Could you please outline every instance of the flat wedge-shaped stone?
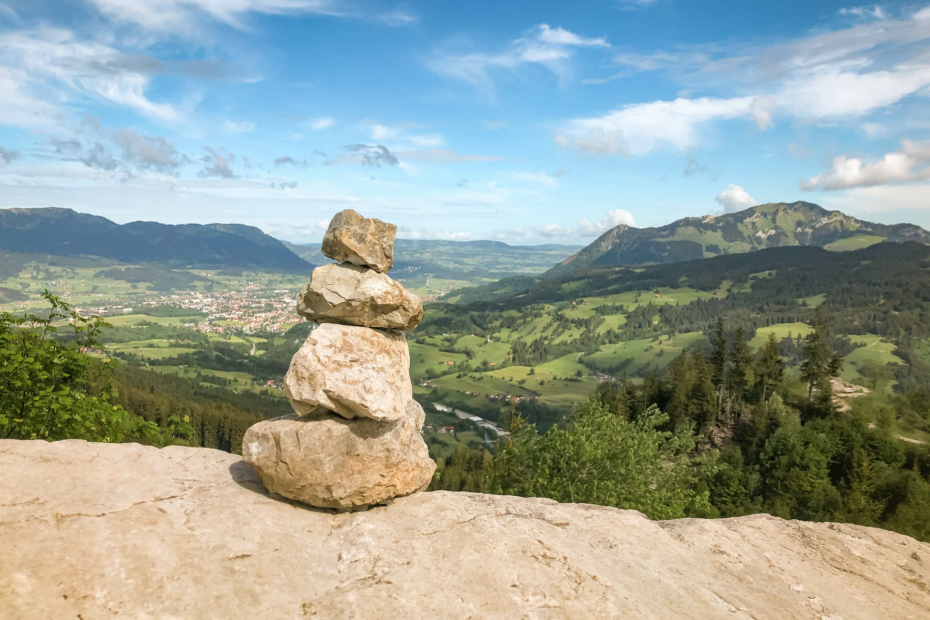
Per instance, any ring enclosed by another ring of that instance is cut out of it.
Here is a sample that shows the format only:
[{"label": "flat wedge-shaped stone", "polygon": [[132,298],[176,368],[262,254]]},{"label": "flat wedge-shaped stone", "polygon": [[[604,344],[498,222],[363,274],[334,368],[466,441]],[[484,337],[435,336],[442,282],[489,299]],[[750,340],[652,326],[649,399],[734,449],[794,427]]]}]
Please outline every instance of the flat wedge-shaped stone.
[{"label": "flat wedge-shaped stone", "polygon": [[393,420],[402,416],[407,403],[412,397],[412,386],[409,373],[410,361],[408,345],[402,333],[328,323],[315,328],[292,360],[285,378],[285,393],[298,415],[310,414],[316,407],[324,407],[346,418],[366,417],[378,420]]},{"label": "flat wedge-shaped stone", "polygon": [[249,428],[243,438],[242,453],[244,458],[258,473],[267,489],[282,496],[317,507],[344,509],[381,503],[392,498],[424,490],[429,484],[435,470],[435,465],[419,432],[424,420],[423,410],[416,401],[410,401],[403,416],[398,420],[387,423],[362,418],[347,420],[321,409],[306,417],[291,415],[261,422]]},{"label": "flat wedge-shaped stone", "polygon": [[329,264],[314,269],[310,284],[298,300],[298,314],[318,323],[337,323],[376,328],[412,330],[423,317],[423,306],[419,297],[388,276],[363,267],[347,264]]},{"label": "flat wedge-shaped stone", "polygon": [[381,273],[385,273],[393,266],[393,245],[396,233],[396,226],[377,219],[365,218],[353,210],[349,209],[337,213],[332,219],[322,242],[322,254],[341,263],[347,262],[362,266],[367,266]]}]

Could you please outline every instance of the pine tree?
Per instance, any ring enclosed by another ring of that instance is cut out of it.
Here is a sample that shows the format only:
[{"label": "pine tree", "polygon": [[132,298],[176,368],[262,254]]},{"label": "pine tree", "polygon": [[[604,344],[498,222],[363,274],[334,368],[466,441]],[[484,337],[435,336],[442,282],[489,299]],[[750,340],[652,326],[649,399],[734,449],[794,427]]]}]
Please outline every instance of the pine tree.
[{"label": "pine tree", "polygon": [[713,339],[713,349],[711,357],[712,374],[711,376],[714,386],[718,388],[723,384],[725,377],[727,350],[727,343],[724,330],[724,323],[722,317],[717,320],[715,333]]},{"label": "pine tree", "polygon": [[741,325],[735,332],[733,344],[730,354],[730,364],[726,372],[728,386],[733,397],[737,400],[742,400],[747,391],[752,362],[752,357],[745,336],[745,331]]},{"label": "pine tree", "polygon": [[784,370],[783,363],[779,350],[780,346],[774,334],[770,333],[768,339],[759,351],[755,364],[755,388],[761,402],[765,402],[769,396],[778,386],[781,382]]},{"label": "pine tree", "polygon": [[805,338],[801,353],[801,360],[800,369],[802,378],[808,385],[807,407],[809,415],[816,414],[823,416],[828,415],[834,411],[832,384],[832,378],[838,376],[842,367],[842,359],[831,351],[828,340],[829,333],[823,318],[822,312],[818,309],[812,324],[813,331]]}]

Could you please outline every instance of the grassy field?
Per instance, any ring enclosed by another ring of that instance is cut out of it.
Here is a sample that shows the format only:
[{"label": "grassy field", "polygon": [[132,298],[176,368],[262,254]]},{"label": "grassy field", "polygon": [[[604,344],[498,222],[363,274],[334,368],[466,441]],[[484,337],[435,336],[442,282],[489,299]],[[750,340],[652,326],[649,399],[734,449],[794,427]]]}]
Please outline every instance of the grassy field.
[{"label": "grassy field", "polygon": [[864,234],[861,234],[838,240],[824,246],[827,249],[833,251],[850,251],[865,248],[883,241],[882,237]]},{"label": "grassy field", "polygon": [[749,345],[755,349],[760,348],[768,338],[769,334],[773,334],[780,340],[789,337],[796,338],[798,335],[805,336],[811,332],[811,327],[805,323],[783,323],[757,329],[757,333],[756,337],[750,340]]}]

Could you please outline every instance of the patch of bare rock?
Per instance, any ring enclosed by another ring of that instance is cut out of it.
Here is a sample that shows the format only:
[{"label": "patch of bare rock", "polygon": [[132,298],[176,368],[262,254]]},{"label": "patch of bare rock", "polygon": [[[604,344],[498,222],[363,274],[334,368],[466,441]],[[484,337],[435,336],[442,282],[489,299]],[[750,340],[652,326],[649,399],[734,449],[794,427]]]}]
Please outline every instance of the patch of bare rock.
[{"label": "patch of bare rock", "polygon": [[289,503],[269,494],[258,475],[235,455],[207,449],[173,447],[160,450],[137,445],[2,440],[0,444],[0,616],[6,620],[65,618],[164,618],[181,619],[296,618],[341,619],[489,618],[578,619],[589,618],[783,620],[924,620],[930,616],[930,545],[888,531],[848,525],[797,522],[762,516],[722,520],[650,521],[637,512],[535,499],[443,492],[417,493],[361,512],[335,512]]}]

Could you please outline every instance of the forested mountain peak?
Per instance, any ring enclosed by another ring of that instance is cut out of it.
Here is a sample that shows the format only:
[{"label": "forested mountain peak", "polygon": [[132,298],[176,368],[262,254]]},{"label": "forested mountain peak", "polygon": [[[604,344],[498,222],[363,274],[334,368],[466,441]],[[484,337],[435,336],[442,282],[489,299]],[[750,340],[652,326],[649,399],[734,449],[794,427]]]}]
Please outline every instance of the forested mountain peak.
[{"label": "forested mountain peak", "polygon": [[793,203],[768,203],[735,213],[684,218],[660,227],[638,229],[620,225],[606,232],[584,249],[549,270],[544,277],[560,277],[589,266],[627,266],[678,262],[753,251],[766,248],[786,246],[816,246],[838,251],[863,248],[883,241],[896,242],[913,241],[930,243],[930,233],[913,224],[884,225],[860,220],[838,211],[830,211],[812,203],[798,201]]},{"label": "forested mountain peak", "polygon": [[214,268],[219,267],[237,267],[271,271],[308,272],[312,266],[281,243],[254,227],[236,224],[195,224],[173,225],[138,221],[120,225],[105,218],[59,208],[0,209],[0,249],[15,252],[34,252],[38,250],[60,256],[97,256],[129,263],[158,263],[176,267]]}]

